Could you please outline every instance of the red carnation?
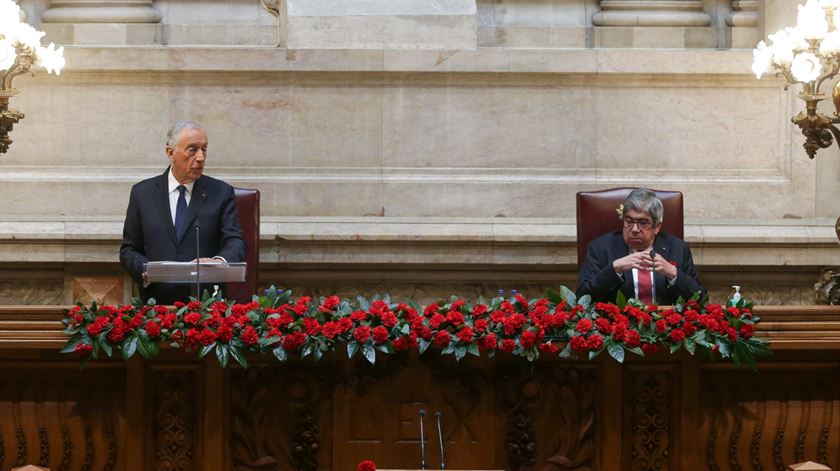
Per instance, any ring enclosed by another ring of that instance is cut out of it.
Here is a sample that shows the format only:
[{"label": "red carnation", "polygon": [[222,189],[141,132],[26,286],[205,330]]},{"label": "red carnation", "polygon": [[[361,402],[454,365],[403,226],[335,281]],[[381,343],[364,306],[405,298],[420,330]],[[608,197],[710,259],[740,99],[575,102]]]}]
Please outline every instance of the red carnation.
[{"label": "red carnation", "polygon": [[231,341],[233,337],[233,329],[229,326],[223,325],[218,328],[217,332],[218,340],[222,342],[227,343]]},{"label": "red carnation", "polygon": [[483,350],[487,350],[491,351],[496,349],[498,341],[494,333],[491,333],[486,336],[481,338],[479,342],[479,347]]},{"label": "red carnation", "polygon": [[435,333],[433,341],[435,345],[442,347],[447,346],[451,340],[451,336],[449,332],[445,330]]},{"label": "red carnation", "polygon": [[446,317],[440,314],[434,314],[429,320],[429,324],[431,328],[436,329],[438,329],[441,324],[446,321]]},{"label": "red carnation", "polygon": [[243,341],[246,345],[251,346],[255,345],[258,341],[259,337],[255,329],[251,326],[248,326],[243,329],[241,333],[241,337]]},{"label": "red carnation", "polygon": [[379,344],[387,342],[389,335],[388,330],[383,326],[378,326],[373,329],[372,334],[375,343]]},{"label": "red carnation", "polygon": [[527,330],[522,333],[520,340],[521,345],[525,349],[531,349],[537,341],[537,336],[533,331]]},{"label": "red carnation", "polygon": [[600,349],[603,345],[604,341],[602,336],[598,334],[592,334],[587,341],[587,348],[594,351]]},{"label": "red carnation", "polygon": [[376,471],[376,463],[371,460],[362,460],[358,465],[357,471]]},{"label": "red carnation", "polygon": [[393,341],[392,344],[394,348],[395,351],[399,351],[406,350],[408,347],[408,342],[405,337],[399,337]]},{"label": "red carnation", "polygon": [[581,336],[573,336],[570,341],[572,349],[577,352],[583,352],[587,350],[587,343],[585,338]]},{"label": "red carnation", "polygon": [[333,339],[341,333],[342,328],[339,322],[335,322],[331,321],[332,322],[326,322],[322,327],[321,331],[325,337],[329,339]]},{"label": "red carnation", "polygon": [[325,299],[320,308],[320,312],[329,312],[334,310],[340,303],[340,298],[337,296],[330,296]]},{"label": "red carnation", "polygon": [[283,341],[283,346],[285,350],[290,351],[294,351],[300,348],[306,342],[306,338],[304,332],[295,332],[286,336]]},{"label": "red carnation", "polygon": [[154,339],[160,336],[161,332],[161,325],[156,322],[152,320],[146,321],[145,328],[146,332],[150,338]]},{"label": "red carnation", "polygon": [[516,345],[513,339],[504,339],[499,347],[500,350],[506,353],[509,353],[513,351]]},{"label": "red carnation", "polygon": [[743,338],[747,339],[752,338],[755,332],[755,326],[751,324],[744,324],[740,329],[740,333]]},{"label": "red carnation", "polygon": [[466,343],[471,342],[473,337],[474,333],[473,329],[469,327],[464,327],[463,329],[457,332],[457,336],[461,342]]},{"label": "red carnation", "polygon": [[355,329],[353,333],[354,338],[360,343],[364,343],[370,337],[371,333],[369,326],[360,326]]},{"label": "red carnation", "polygon": [[487,329],[489,322],[485,319],[477,319],[474,323],[474,327],[477,332],[481,334],[482,333],[484,333]]},{"label": "red carnation", "polygon": [[641,343],[641,348],[644,353],[649,354],[655,353],[658,351],[658,347],[654,344],[648,343],[643,343],[642,345]]},{"label": "red carnation", "polygon": [[671,331],[670,336],[671,340],[675,342],[682,342],[685,338],[685,334],[682,330],[676,329]]},{"label": "red carnation", "polygon": [[184,316],[184,319],[185,323],[190,324],[195,326],[198,325],[201,319],[201,315],[197,312],[191,312]]},{"label": "red carnation", "polygon": [[85,355],[89,354],[92,350],[93,349],[92,345],[91,345],[84,343],[78,343],[74,348],[75,352],[81,355]]},{"label": "red carnation", "polygon": [[576,326],[576,329],[579,333],[584,334],[586,333],[592,328],[593,324],[591,320],[589,319],[584,319],[586,318],[579,320]]}]

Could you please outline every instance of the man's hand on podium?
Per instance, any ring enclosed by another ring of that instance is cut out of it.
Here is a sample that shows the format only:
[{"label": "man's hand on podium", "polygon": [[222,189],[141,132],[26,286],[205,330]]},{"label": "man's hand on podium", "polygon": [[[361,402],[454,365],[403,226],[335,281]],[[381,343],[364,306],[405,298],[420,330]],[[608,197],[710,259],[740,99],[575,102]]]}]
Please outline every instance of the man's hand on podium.
[{"label": "man's hand on podium", "polygon": [[192,260],[191,263],[196,263],[196,261],[199,263],[225,263],[225,259],[224,261],[221,257],[215,257],[211,258],[207,257],[203,257],[201,258]]}]

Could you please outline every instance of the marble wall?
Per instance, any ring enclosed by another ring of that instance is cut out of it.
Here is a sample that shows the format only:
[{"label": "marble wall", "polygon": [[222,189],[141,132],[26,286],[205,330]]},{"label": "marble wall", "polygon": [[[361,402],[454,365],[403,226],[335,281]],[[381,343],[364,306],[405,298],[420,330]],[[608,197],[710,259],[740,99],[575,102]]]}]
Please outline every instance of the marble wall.
[{"label": "marble wall", "polygon": [[[737,43],[753,43],[766,27],[795,22],[784,4],[773,2],[679,0],[670,11],[651,0],[627,3],[622,0],[275,1],[277,18],[253,0],[128,2],[118,15],[113,2],[75,1],[20,0],[30,20],[66,45],[67,67],[60,77],[39,74],[15,80],[21,92],[11,103],[27,115],[14,129],[12,148],[0,158],[0,256],[6,271],[0,279],[0,299],[28,303],[37,280],[60,285],[62,301],[132,290],[120,277],[116,253],[130,185],[164,171],[163,140],[170,122],[187,117],[203,122],[211,138],[207,173],[262,192],[263,279],[320,292],[329,287],[369,286],[385,289],[399,272],[403,291],[434,282],[444,290],[478,286],[575,284],[575,191],[641,185],[685,192],[687,238],[695,248],[695,257],[723,297],[728,285],[748,279],[767,301],[806,303],[823,266],[840,265],[833,225],[840,197],[838,149],[825,149],[814,162],[808,159],[789,120],[802,106],[778,78],[755,79],[750,72],[752,54]],[[629,15],[639,21],[633,26],[621,22]]]}]

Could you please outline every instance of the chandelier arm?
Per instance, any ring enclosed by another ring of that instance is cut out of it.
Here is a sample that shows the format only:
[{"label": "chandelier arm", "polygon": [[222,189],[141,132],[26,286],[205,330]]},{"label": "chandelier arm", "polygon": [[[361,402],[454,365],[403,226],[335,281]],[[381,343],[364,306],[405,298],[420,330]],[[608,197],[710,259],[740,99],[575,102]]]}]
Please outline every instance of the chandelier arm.
[{"label": "chandelier arm", "polygon": [[0,89],[5,90],[12,90],[12,80],[16,77],[30,71],[34,58],[34,54],[30,52],[27,48],[23,53],[18,53],[15,62],[12,67],[8,70],[3,78]]},{"label": "chandelier arm", "polygon": [[830,79],[834,78],[840,70],[840,64],[835,60],[833,62],[831,71],[827,74],[820,78],[820,79],[817,83],[816,88],[816,92],[818,93],[824,81]]}]

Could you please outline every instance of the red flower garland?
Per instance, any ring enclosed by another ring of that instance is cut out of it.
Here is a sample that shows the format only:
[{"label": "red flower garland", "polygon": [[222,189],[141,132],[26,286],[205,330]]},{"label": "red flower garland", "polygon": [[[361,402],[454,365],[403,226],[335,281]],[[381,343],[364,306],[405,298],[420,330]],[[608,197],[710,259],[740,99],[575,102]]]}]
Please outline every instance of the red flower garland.
[{"label": "red flower garland", "polygon": [[68,311],[64,321],[70,339],[62,351],[79,355],[85,360],[119,350],[126,359],[138,353],[147,358],[157,354],[159,342],[204,356],[213,351],[224,367],[231,358],[246,367],[245,353],[271,353],[284,362],[290,353],[319,358],[325,353],[336,350],[338,343],[345,343],[350,358],[359,352],[373,364],[378,353],[389,354],[416,348],[422,354],[433,345],[459,360],[468,355],[493,356],[498,350],[534,361],[542,354],[558,354],[563,358],[581,354],[591,359],[604,351],[621,363],[626,351],[639,355],[656,352],[661,344],[673,352],[683,348],[689,352],[704,351],[755,367],[755,357],[770,353],[766,341],[755,336],[755,318],[750,304],[742,299],[736,306],[704,305],[694,299],[668,309],[642,305],[634,300],[623,306],[606,303],[590,303],[587,296],[578,300],[570,290],[563,288],[562,295],[551,292],[544,298],[528,300],[521,295],[470,302],[459,297],[421,307],[412,302],[394,303],[386,296],[354,301],[330,295],[317,301],[306,295],[293,300],[290,293],[270,289],[266,295],[246,304],[233,304],[214,298],[177,304],[174,308],[139,304],[123,306],[76,306]]}]

